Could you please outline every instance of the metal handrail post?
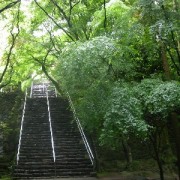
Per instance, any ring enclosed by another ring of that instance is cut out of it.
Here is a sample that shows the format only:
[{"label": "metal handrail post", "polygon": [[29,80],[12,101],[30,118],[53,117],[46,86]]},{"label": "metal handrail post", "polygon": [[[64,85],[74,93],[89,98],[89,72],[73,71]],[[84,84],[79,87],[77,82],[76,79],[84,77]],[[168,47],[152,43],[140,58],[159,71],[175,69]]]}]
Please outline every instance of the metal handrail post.
[{"label": "metal handrail post", "polygon": [[33,87],[33,83],[32,81],[31,87],[30,98],[32,98]]},{"label": "metal handrail post", "polygon": [[54,141],[52,129],[51,119],[50,106],[49,102],[48,91],[46,87],[46,92],[47,102],[48,110],[49,122],[50,126],[51,138],[52,149],[53,155],[53,159],[55,163],[56,159],[54,144]]},{"label": "metal handrail post", "polygon": [[55,97],[59,96],[57,94],[57,89],[55,87]]},{"label": "metal handrail post", "polygon": [[45,84],[43,80],[43,94],[45,91]]},{"label": "metal handrail post", "polygon": [[77,118],[75,109],[72,101],[70,96],[68,92],[67,91],[68,100],[69,98],[70,105],[73,111],[74,116],[80,132],[82,138],[84,143],[90,159],[93,166],[94,166],[94,156],[91,149],[86,137],[86,136],[84,132],[81,124],[79,119]]},{"label": "metal handrail post", "polygon": [[21,139],[23,128],[24,119],[26,107],[27,97],[27,90],[26,90],[24,103],[22,115],[21,124],[20,132],[19,139],[18,149],[17,156],[17,164],[18,166],[20,151],[21,143]]},{"label": "metal handrail post", "polygon": [[94,160],[94,156],[88,142],[82,127],[80,123],[80,121],[77,117],[76,120],[77,118],[77,122],[79,125],[79,127],[81,130],[84,141],[85,141],[90,154],[91,154],[91,156]]}]

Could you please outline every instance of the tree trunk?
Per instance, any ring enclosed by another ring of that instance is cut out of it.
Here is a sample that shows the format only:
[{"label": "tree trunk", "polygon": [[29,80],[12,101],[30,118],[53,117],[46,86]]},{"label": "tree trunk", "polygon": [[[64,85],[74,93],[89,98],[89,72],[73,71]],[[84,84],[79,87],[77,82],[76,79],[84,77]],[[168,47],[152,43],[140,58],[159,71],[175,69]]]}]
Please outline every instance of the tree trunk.
[{"label": "tree trunk", "polygon": [[156,156],[156,160],[159,168],[160,175],[160,179],[163,180],[164,180],[164,175],[163,166],[159,156],[159,153],[157,152],[155,152]]},{"label": "tree trunk", "polygon": [[160,174],[160,179],[163,180],[164,180],[164,174],[162,162],[160,157],[159,148],[157,146],[157,142],[156,138],[158,138],[153,136],[153,134],[150,138],[151,142],[153,146],[155,157],[156,162],[157,162]]},{"label": "tree trunk", "polygon": [[122,140],[122,144],[125,156],[127,163],[127,168],[132,162],[132,154],[131,149],[126,140]]},{"label": "tree trunk", "polygon": [[159,152],[158,152],[157,148],[154,149],[155,153],[156,159],[159,169],[160,175],[160,179],[163,180],[164,180],[164,175],[163,166],[161,160],[159,156]]},{"label": "tree trunk", "polygon": [[173,112],[172,114],[171,112],[171,122],[172,128],[174,135],[175,142],[176,146],[177,160],[177,164],[178,168],[179,180],[180,178],[180,124],[177,113]]},{"label": "tree trunk", "polygon": [[163,42],[161,42],[161,57],[162,59],[163,67],[165,74],[166,79],[168,80],[172,79],[170,77],[170,71],[168,62],[165,49]]},{"label": "tree trunk", "polygon": [[62,94],[62,91],[57,81],[52,78],[48,73],[46,69],[45,65],[42,65],[42,70],[45,74],[48,79],[52,82],[58,92],[58,93]]}]

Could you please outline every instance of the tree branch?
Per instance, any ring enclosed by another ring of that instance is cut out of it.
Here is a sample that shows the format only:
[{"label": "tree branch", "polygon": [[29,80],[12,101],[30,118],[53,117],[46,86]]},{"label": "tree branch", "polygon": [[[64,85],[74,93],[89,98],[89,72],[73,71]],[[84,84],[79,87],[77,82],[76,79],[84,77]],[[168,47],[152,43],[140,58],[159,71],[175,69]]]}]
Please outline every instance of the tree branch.
[{"label": "tree branch", "polygon": [[[67,15],[63,9],[64,8],[61,8],[55,0],[51,0],[54,5],[58,8],[60,15],[64,16],[63,17],[66,21],[69,28],[70,29],[72,29],[73,31],[72,27],[73,29],[73,26],[71,22],[71,17],[72,9],[80,2],[78,2],[73,5],[72,4],[72,0],[69,0],[69,16],[67,16]],[[76,40],[80,39],[79,38],[77,33],[72,31],[75,36]]]},{"label": "tree branch", "polygon": [[14,33],[13,35],[14,25],[11,26],[13,26],[10,32],[12,39],[12,43],[10,47],[9,51],[7,55],[6,64],[4,69],[2,73],[0,79],[0,83],[2,87],[3,85],[1,84],[7,71],[9,64],[10,64],[12,52],[15,45],[16,40],[19,35],[20,31],[19,23],[20,21],[20,3],[19,5],[17,15],[17,22],[16,26],[18,31],[15,35]]},{"label": "tree branch", "polygon": [[84,29],[82,26],[82,30],[86,38],[86,40],[89,40],[89,35],[87,33],[87,28],[85,27]]},{"label": "tree branch", "polygon": [[63,15],[64,18],[68,24],[69,27],[72,27],[72,24],[70,23],[70,19],[66,14],[63,9],[59,6],[55,0],[51,0],[53,4],[57,7],[61,15]]},{"label": "tree branch", "polygon": [[6,10],[14,6],[19,2],[21,2],[21,0],[17,0],[17,1],[12,2],[7,5],[1,9],[0,8],[0,13],[1,13]]},{"label": "tree branch", "polygon": [[43,64],[46,65],[46,61],[48,56],[50,53],[52,49],[51,47],[50,50],[49,48],[46,54],[43,59]]},{"label": "tree branch", "polygon": [[46,29],[49,35],[50,39],[50,40],[52,43],[53,48],[59,53],[61,52],[61,51],[57,49],[56,44],[53,39],[53,36],[50,30],[47,30],[49,29],[45,26],[44,26]]},{"label": "tree branch", "polygon": [[69,21],[71,21],[71,17],[72,11],[75,6],[81,2],[79,1],[73,5],[72,4],[72,0],[69,0],[69,8],[70,6],[69,13]]},{"label": "tree branch", "polygon": [[[180,63],[180,54],[177,43],[175,39],[175,38],[174,32],[171,27],[170,28],[171,36],[173,43],[175,51],[176,51],[179,63]],[[164,13],[164,16],[167,22],[170,23],[170,21],[165,9],[165,7],[163,4],[161,7]]]},{"label": "tree branch", "polygon": [[170,48],[169,48],[166,46],[167,51],[171,59],[171,60],[175,67],[178,75],[180,76],[180,69],[176,63],[172,54],[171,53]]},{"label": "tree branch", "polygon": [[60,28],[74,43],[75,41],[71,35],[60,25],[54,20],[54,18],[49,15],[47,11],[43,8],[42,9],[42,5],[41,7],[40,4],[36,1],[38,0],[34,0],[34,1],[41,10],[54,22],[56,26]]},{"label": "tree branch", "polygon": [[103,4],[104,10],[104,29],[106,29],[107,25],[107,18],[106,5],[106,0],[104,0]]},{"label": "tree branch", "polygon": [[11,66],[11,69],[9,74],[10,74],[9,78],[7,82],[0,85],[0,89],[4,88],[5,87],[11,83],[11,81],[13,74],[13,66]]},{"label": "tree branch", "polygon": [[46,67],[45,63],[42,63],[47,61],[46,60],[51,50],[48,50],[44,58],[43,58],[43,62],[40,60],[32,55],[31,56],[34,60],[40,64],[43,72],[50,81],[52,82],[59,93],[62,94],[62,91],[60,87],[58,82],[52,77],[50,76],[46,68]]}]

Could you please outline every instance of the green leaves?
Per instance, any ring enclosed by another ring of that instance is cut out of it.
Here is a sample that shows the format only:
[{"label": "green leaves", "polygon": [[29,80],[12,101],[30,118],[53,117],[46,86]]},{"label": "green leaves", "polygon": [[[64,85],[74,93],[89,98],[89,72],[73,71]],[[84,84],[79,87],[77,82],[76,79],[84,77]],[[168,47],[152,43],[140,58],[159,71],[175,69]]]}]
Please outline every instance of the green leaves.
[{"label": "green leaves", "polygon": [[[68,90],[74,89],[75,86],[81,87],[82,91],[85,87],[85,89],[100,80],[106,78],[107,74],[108,74],[109,62],[110,60],[113,64],[113,58],[116,51],[117,53],[117,49],[112,39],[105,37],[98,37],[83,43],[79,42],[76,44],[78,45],[72,44],[63,49],[63,52],[57,68],[56,71],[59,72],[60,77],[62,82]],[[66,77],[65,79],[63,78]]]},{"label": "green leaves", "polygon": [[144,79],[143,81],[136,86],[134,87],[134,91],[138,99],[141,100],[142,106],[143,104],[144,111],[146,111],[153,115],[157,115],[162,116],[165,118],[172,112],[177,110],[179,108],[180,104],[180,84],[177,82],[176,81],[164,82],[162,80],[158,79]]},{"label": "green leaves", "polygon": [[[128,136],[129,134],[133,134],[137,136],[146,136],[148,130],[148,126],[143,119],[143,113],[142,108],[141,101],[137,99],[131,90],[132,86],[130,85],[124,84],[120,84],[115,86],[112,90],[112,94],[110,95],[109,100],[108,108],[105,114],[104,128],[107,129],[115,130],[119,132],[119,135],[124,136],[124,135]],[[112,128],[115,127],[115,129]]]},{"label": "green leaves", "polygon": [[[180,87],[179,83],[174,81],[168,82],[164,82],[159,79],[145,79],[140,83],[135,84],[121,83],[115,83],[117,84],[111,88],[111,94],[108,98],[108,103],[104,118],[103,129],[101,136],[101,141],[108,144],[110,140],[111,142],[117,135],[119,138],[124,136],[128,137],[134,135],[137,137],[144,138],[150,133],[152,128],[156,128],[156,116],[162,119],[167,120],[167,116],[174,112],[178,110],[180,106]],[[148,114],[150,114],[152,119],[151,120],[151,126],[148,122]]]},{"label": "green leaves", "polygon": [[179,109],[180,105],[180,84],[177,82],[173,82],[165,82],[154,88],[151,92],[147,98],[146,102],[146,106],[147,106],[150,113],[154,114],[158,114],[164,116],[162,117],[167,117],[170,113]]}]

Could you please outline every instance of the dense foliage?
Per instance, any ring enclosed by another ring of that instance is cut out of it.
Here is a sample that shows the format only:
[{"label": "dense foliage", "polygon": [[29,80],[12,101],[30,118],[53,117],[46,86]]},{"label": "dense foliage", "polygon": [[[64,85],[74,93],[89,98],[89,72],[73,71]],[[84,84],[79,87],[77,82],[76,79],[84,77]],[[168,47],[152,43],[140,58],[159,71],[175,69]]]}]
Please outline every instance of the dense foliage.
[{"label": "dense foliage", "polygon": [[0,98],[1,109],[0,110],[0,137],[1,135],[0,142],[1,140],[0,147],[1,150],[0,155],[0,177],[4,174],[11,173],[10,170],[12,170],[12,162],[14,161],[15,155],[17,151],[18,138],[20,122],[21,119],[20,114],[22,109],[21,108],[23,94],[17,89],[12,90],[8,92],[4,93],[1,93]]},{"label": "dense foliage", "polygon": [[163,179],[163,164],[167,160],[163,158],[168,154],[164,153],[167,146],[173,159],[171,165],[177,161],[177,166],[180,172],[180,144],[179,140],[180,136],[179,119],[180,97],[180,23],[179,19],[180,13],[180,4],[178,0],[85,0],[80,1],[76,0],[50,0],[52,1],[44,0],[24,0],[11,1],[9,0],[0,2],[0,22],[6,31],[5,39],[3,40],[4,46],[0,47],[2,52],[0,62],[0,89],[4,89],[16,85],[20,82],[23,90],[30,85],[34,77],[43,74],[55,85],[60,95],[65,96],[68,91],[74,103],[78,115],[84,127],[92,136],[97,144],[106,147],[115,149],[121,151],[121,141],[123,144],[128,163],[131,163],[132,157],[127,157],[131,152],[130,142],[135,138],[140,142],[150,143],[154,153],[154,157],[157,161],[160,171],[161,179]]}]

